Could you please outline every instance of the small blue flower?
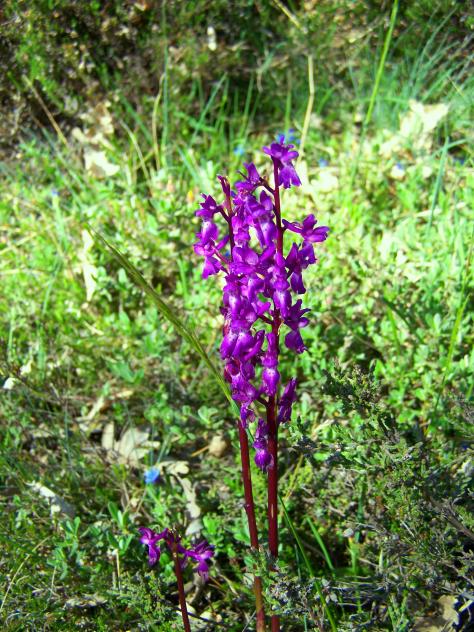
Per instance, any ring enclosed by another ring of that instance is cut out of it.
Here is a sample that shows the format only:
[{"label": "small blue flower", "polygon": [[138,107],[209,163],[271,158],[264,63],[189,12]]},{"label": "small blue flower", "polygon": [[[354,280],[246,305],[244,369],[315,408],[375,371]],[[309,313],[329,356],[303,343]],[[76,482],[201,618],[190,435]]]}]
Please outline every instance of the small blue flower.
[{"label": "small blue flower", "polygon": [[287,142],[291,143],[297,141],[296,133],[294,128],[289,128],[288,133],[287,131],[286,138]]},{"label": "small blue flower", "polygon": [[297,137],[294,128],[290,128],[284,133],[279,132],[276,137],[277,142],[286,144],[291,143],[299,144],[300,140]]},{"label": "small blue flower", "polygon": [[318,160],[318,164],[320,168],[324,168],[328,166],[329,164],[328,160],[324,159],[325,158],[321,158]]},{"label": "small blue flower", "polygon": [[55,197],[59,196],[59,191],[55,189],[53,189],[51,190],[51,194],[54,198]]},{"label": "small blue flower", "polygon": [[144,475],[144,479],[146,484],[152,484],[157,482],[160,476],[160,472],[158,468],[152,467],[146,471]]},{"label": "small blue flower", "polygon": [[244,147],[243,147],[240,145],[233,150],[233,152],[236,156],[240,156],[244,155],[245,151]]},{"label": "small blue flower", "polygon": [[396,166],[397,169],[401,171],[405,171],[405,167],[404,166],[401,162],[397,162],[395,166]]}]

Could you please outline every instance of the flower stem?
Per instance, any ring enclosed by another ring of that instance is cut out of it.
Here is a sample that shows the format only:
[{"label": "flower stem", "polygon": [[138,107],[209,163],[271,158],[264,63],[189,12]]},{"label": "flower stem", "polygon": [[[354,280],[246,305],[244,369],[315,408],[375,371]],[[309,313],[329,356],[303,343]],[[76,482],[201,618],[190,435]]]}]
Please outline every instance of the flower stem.
[{"label": "flower stem", "polygon": [[[242,477],[244,489],[245,507],[248,523],[251,548],[254,553],[258,553],[259,549],[259,545],[252,486],[250,463],[248,438],[246,430],[243,426],[240,419],[238,423],[242,471]],[[256,626],[257,632],[265,632],[265,618],[262,591],[262,582],[260,577],[254,576],[254,590],[256,605]]]},{"label": "flower stem", "polygon": [[[278,436],[277,405],[276,396],[272,396],[269,400],[267,408],[268,442],[268,449],[272,458],[272,465],[268,471],[268,520],[269,548],[271,556],[276,560],[278,556]],[[277,229],[277,252],[283,255],[283,230],[281,216],[278,164],[274,159],[274,206]],[[279,310],[275,310],[272,330],[276,337],[277,354],[279,354],[279,332],[281,321]],[[271,615],[271,632],[280,632],[280,620],[278,615]]]},{"label": "flower stem", "polygon": [[191,630],[188,613],[187,612],[186,602],[183,579],[180,563],[177,550],[177,544],[173,543],[172,554],[174,561],[174,565],[178,588],[179,598],[183,623],[184,628],[185,632],[191,632]]},{"label": "flower stem", "polygon": [[[271,556],[276,560],[278,557],[278,430],[276,418],[276,401],[275,397],[271,397],[267,409],[268,439],[268,449],[272,457],[273,464],[268,471],[268,518],[269,540],[269,548]],[[271,620],[271,628],[272,632],[277,632],[281,629],[278,615],[272,615]]]}]

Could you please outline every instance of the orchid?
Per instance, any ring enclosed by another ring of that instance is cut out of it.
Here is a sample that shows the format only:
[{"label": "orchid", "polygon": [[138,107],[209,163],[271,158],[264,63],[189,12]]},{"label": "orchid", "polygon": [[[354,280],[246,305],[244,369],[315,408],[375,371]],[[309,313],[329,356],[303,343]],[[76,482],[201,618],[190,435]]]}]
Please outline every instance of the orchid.
[{"label": "orchid", "polygon": [[158,542],[163,541],[172,553],[175,551],[183,556],[181,563],[182,569],[186,565],[187,559],[194,559],[197,563],[197,571],[206,582],[208,578],[208,561],[214,554],[214,547],[204,540],[193,547],[187,549],[182,546],[180,537],[175,531],[165,528],[162,532],[156,533],[151,529],[146,527],[140,527],[138,530],[141,535],[140,542],[148,547],[149,566],[153,566],[160,560],[161,550]]},{"label": "orchid", "polygon": [[162,541],[168,548],[173,558],[179,596],[182,618],[185,632],[191,632],[191,630],[187,608],[182,571],[190,558],[196,563],[196,571],[204,581],[207,581],[209,576],[209,561],[214,555],[214,547],[204,540],[193,546],[187,549],[181,544],[181,538],[175,530],[167,528],[158,533],[147,527],[139,527],[140,538],[140,542],[148,547],[148,562],[150,566],[153,566],[159,561],[161,553],[160,545],[158,543]]},{"label": "orchid", "polygon": [[[318,226],[314,215],[310,214],[301,222],[291,222],[281,217],[278,187],[300,186],[301,182],[294,170],[293,162],[298,156],[298,152],[280,136],[277,141],[262,150],[272,158],[276,177],[275,189],[262,177],[253,163],[243,163],[247,174],[241,173],[243,179],[236,182],[233,192],[226,177],[218,176],[225,199],[219,204],[211,195],[204,195],[196,215],[203,220],[194,252],[205,257],[203,278],[223,272],[225,279],[223,294],[224,333],[220,351],[225,364],[224,375],[231,386],[232,396],[240,404],[242,424],[246,425],[250,409],[263,400],[261,396],[276,397],[280,381],[279,364],[279,337],[283,327],[290,329],[284,337],[286,348],[300,354],[306,350],[300,329],[307,326],[309,319],[303,315],[310,310],[302,308],[302,299],[294,300],[293,294],[304,294],[306,290],[303,280],[303,272],[317,261],[314,251],[314,244],[325,240],[329,232],[328,226]],[[215,245],[220,231],[212,218],[220,214],[227,224],[227,236]],[[283,234],[288,231],[300,237],[302,241],[292,243],[286,255],[283,246]],[[260,469],[267,472],[271,460],[262,456],[263,447],[257,447],[258,456],[255,460]],[[224,244],[230,244],[230,253],[220,254]],[[291,415],[291,404],[286,404],[285,416]],[[252,410],[252,418],[258,418],[258,412]],[[263,445],[261,440],[257,438],[257,446]]]},{"label": "orchid", "polygon": [[[279,397],[281,377],[279,367],[282,334],[287,349],[298,354],[307,350],[300,330],[309,324],[308,309],[302,307],[302,299],[293,296],[307,293],[302,276],[306,269],[317,262],[313,244],[325,241],[329,232],[328,226],[318,226],[314,214],[310,214],[301,222],[284,220],[281,209],[280,188],[288,189],[302,185],[293,163],[299,156],[293,145],[286,143],[283,135],[262,150],[271,159],[273,168],[273,186],[253,163],[243,163],[247,174],[240,173],[243,179],[236,182],[233,191],[226,176],[218,176],[224,198],[221,204],[207,194],[195,214],[203,219],[194,252],[204,257],[203,278],[222,273],[224,277],[222,312],[224,318],[223,335],[220,352],[224,365],[224,376],[230,386],[232,396],[240,408],[239,432],[244,488],[252,549],[259,549],[248,457],[248,424],[258,419],[253,445],[257,467],[268,475],[268,511],[270,552],[276,558],[278,554],[278,513],[277,509],[278,463],[278,426],[290,420],[296,396],[296,378],[291,378]],[[257,602],[257,631],[265,627],[260,585],[255,577],[255,591]],[[220,215],[225,229],[225,238],[220,238],[219,227],[213,220]],[[283,238],[291,233],[295,239],[286,250]],[[272,616],[272,630],[279,630],[278,617]],[[229,250],[223,254],[223,245],[229,244]]]}]

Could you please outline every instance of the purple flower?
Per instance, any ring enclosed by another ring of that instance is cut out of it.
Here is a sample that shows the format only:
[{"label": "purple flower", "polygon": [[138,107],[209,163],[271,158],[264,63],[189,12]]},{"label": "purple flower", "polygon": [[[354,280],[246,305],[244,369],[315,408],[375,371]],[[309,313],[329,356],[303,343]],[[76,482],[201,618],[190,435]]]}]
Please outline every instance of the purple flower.
[{"label": "purple flower", "polygon": [[230,197],[231,193],[231,189],[230,184],[227,178],[227,177],[221,175],[217,175],[218,180],[219,179],[221,186],[223,192],[226,197]]},{"label": "purple flower", "polygon": [[274,242],[277,236],[277,230],[273,210],[273,202],[271,197],[263,190],[260,195],[260,201],[257,201],[254,196],[249,196],[246,202],[246,207],[251,217],[252,224],[256,231],[261,247],[263,248],[271,246]]},{"label": "purple flower", "polygon": [[285,344],[287,348],[294,351],[299,354],[303,353],[307,348],[304,343],[302,336],[298,330],[295,330],[288,333],[285,337]]},{"label": "purple flower", "polygon": [[301,309],[302,301],[300,298],[294,305],[292,305],[285,319],[285,323],[292,331],[285,336],[285,343],[288,348],[295,351],[300,354],[306,350],[303,340],[299,331],[299,329],[308,326],[309,320],[303,315],[311,310],[307,309]]},{"label": "purple flower", "polygon": [[294,167],[291,163],[287,163],[281,168],[279,172],[279,178],[285,189],[287,189],[293,186],[301,186],[301,182],[298,176]]},{"label": "purple flower", "polygon": [[294,292],[298,294],[304,294],[306,291],[305,287],[303,283],[302,272],[310,265],[316,263],[316,260],[313,247],[311,243],[306,243],[301,247],[294,243],[293,244],[285,261],[285,262],[288,269],[291,287]]},{"label": "purple flower", "polygon": [[311,214],[305,218],[302,223],[294,222],[290,222],[283,220],[283,224],[286,229],[296,233],[301,234],[305,242],[315,243],[324,241],[327,237],[330,229],[326,226],[320,226],[315,228],[317,221],[312,213]]},{"label": "purple flower", "polygon": [[264,391],[270,396],[276,395],[278,383],[280,379],[280,375],[277,369],[278,365],[278,352],[277,343],[278,345],[277,336],[273,333],[267,333],[267,350],[262,359],[262,364],[264,368],[262,375],[264,386]]},{"label": "purple flower", "polygon": [[255,417],[255,413],[247,406],[246,405],[242,405],[240,409],[240,413],[241,421],[243,428],[247,428],[248,424],[249,421],[253,421]]},{"label": "purple flower", "polygon": [[308,308],[302,308],[302,300],[298,299],[295,304],[292,305],[290,309],[287,317],[285,320],[285,324],[287,324],[290,328],[294,330],[308,326],[309,321],[303,315],[311,310]]},{"label": "purple flower", "polygon": [[[318,226],[313,213],[300,222],[280,221],[279,197],[265,179],[261,177],[254,163],[244,163],[246,172],[232,190],[227,178],[218,175],[224,199],[220,204],[211,196],[204,195],[197,214],[203,220],[195,248],[196,253],[204,257],[203,278],[223,271],[224,279],[222,313],[224,319],[223,334],[220,351],[225,366],[223,375],[230,386],[232,398],[239,403],[242,428],[257,419],[255,407],[257,403],[268,406],[277,395],[281,378],[279,370],[280,335],[284,338],[286,348],[300,354],[306,349],[300,330],[308,325],[307,309],[303,308],[301,299],[294,299],[306,292],[302,274],[311,265],[316,263],[314,244],[326,240],[329,230],[327,226]],[[299,153],[281,136],[262,151],[272,158],[276,186],[287,188],[301,184],[293,164]],[[272,466],[272,458],[268,448],[268,428],[261,418],[258,422],[254,443],[256,465],[265,472]],[[290,419],[293,404],[296,398],[296,380],[289,381],[278,403],[277,423],[284,423]],[[301,235],[301,243],[293,243],[286,257],[283,243],[286,230]],[[222,240],[219,232],[222,225],[228,232]],[[230,244],[229,252],[223,249]]]},{"label": "purple flower", "polygon": [[195,212],[196,216],[201,217],[204,219],[211,220],[215,214],[222,211],[222,206],[217,204],[215,200],[212,196],[203,194],[204,202],[199,203],[201,208]]},{"label": "purple flower", "polygon": [[278,423],[284,423],[290,420],[291,416],[292,408],[293,403],[296,401],[296,390],[297,380],[293,377],[286,386],[282,395],[279,402]]},{"label": "purple flower", "polygon": [[267,283],[270,287],[270,294],[273,289],[273,298],[275,309],[279,310],[285,319],[291,304],[291,294],[289,290],[290,285],[287,280],[287,273],[285,267],[285,261],[283,257],[280,253],[277,253],[272,271],[272,277],[267,279]]},{"label": "purple flower", "polygon": [[185,567],[187,559],[191,558],[198,562],[197,571],[205,581],[207,581],[209,568],[208,561],[214,554],[214,547],[204,540],[189,549],[182,546],[180,537],[175,531],[168,529],[164,529],[161,533],[156,533],[151,529],[142,526],[138,530],[141,535],[140,542],[148,547],[149,566],[153,566],[160,558],[161,551],[157,542],[163,539],[173,556],[177,554],[181,555],[180,564],[181,568]]},{"label": "purple flower", "polygon": [[279,137],[279,142],[275,142],[270,145],[270,147],[263,147],[263,151],[274,159],[284,164],[288,163],[297,158],[299,154],[296,150],[293,150],[294,145],[284,145],[284,137]]},{"label": "purple flower", "polygon": [[236,247],[233,250],[233,260],[230,266],[231,272],[238,274],[250,274],[256,271],[259,260],[258,254],[248,246]]},{"label": "purple flower", "polygon": [[265,472],[270,468],[273,467],[273,458],[268,449],[268,426],[264,420],[260,417],[258,424],[253,445],[256,451],[254,459],[258,468]]},{"label": "purple flower", "polygon": [[239,194],[246,193],[252,193],[255,189],[261,183],[261,178],[254,164],[252,163],[243,163],[246,169],[248,174],[246,178],[244,174],[240,173],[244,179],[243,181],[239,181],[235,183],[235,187]]},{"label": "purple flower", "polygon": [[202,578],[206,581],[208,580],[209,570],[208,560],[214,555],[214,546],[210,545],[205,539],[189,550],[185,551],[185,556],[193,559],[198,562],[197,571]]},{"label": "purple flower", "polygon": [[202,276],[204,278],[217,273],[224,268],[223,262],[221,257],[218,252],[223,249],[229,240],[228,236],[224,237],[217,245],[211,238],[208,242],[203,241],[201,233],[197,233],[197,235],[201,241],[194,245],[194,249],[197,254],[203,256],[205,259],[205,264],[203,269]]},{"label": "purple flower", "polygon": [[275,142],[270,145],[270,147],[264,147],[262,151],[271,156],[278,169],[279,179],[285,188],[289,188],[292,186],[300,186],[301,182],[293,166],[292,161],[298,157],[298,152],[292,148],[295,146],[291,144],[285,145],[284,142],[284,137],[280,136],[279,142]]},{"label": "purple flower", "polygon": [[138,530],[141,535],[140,542],[148,547],[148,562],[151,567],[160,559],[161,550],[157,543],[159,541],[166,537],[168,533],[168,529],[166,529],[160,533],[156,533],[151,529],[144,527],[140,527]]}]

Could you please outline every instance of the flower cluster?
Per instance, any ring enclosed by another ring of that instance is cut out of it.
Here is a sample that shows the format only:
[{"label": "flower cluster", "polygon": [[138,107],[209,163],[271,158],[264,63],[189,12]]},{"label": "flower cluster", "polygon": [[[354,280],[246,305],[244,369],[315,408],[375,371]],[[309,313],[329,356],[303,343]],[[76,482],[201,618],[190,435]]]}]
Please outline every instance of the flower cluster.
[{"label": "flower cluster", "polygon": [[[279,370],[280,328],[284,325],[287,329],[284,340],[287,348],[299,354],[306,349],[300,332],[309,322],[305,314],[310,310],[302,308],[302,300],[293,298],[306,292],[303,280],[303,271],[316,262],[313,244],[326,240],[329,229],[325,226],[316,226],[316,218],[311,214],[301,223],[288,221],[281,217],[280,200],[280,187],[288,188],[302,184],[292,163],[299,155],[292,144],[285,144],[284,137],[279,137],[277,141],[262,149],[273,161],[274,184],[273,189],[253,163],[244,163],[246,172],[232,190],[227,178],[219,176],[224,199],[220,204],[211,195],[204,195],[196,215],[203,220],[194,252],[204,257],[203,278],[223,272],[224,278],[222,313],[224,317],[223,340],[219,351],[225,363],[225,378],[231,384],[232,398],[240,404],[242,425],[258,420],[254,445],[256,465],[265,471],[272,466],[272,458],[267,448],[268,424],[258,415],[258,404],[265,407],[278,405],[277,424],[290,420],[292,406],[296,396],[296,380],[292,379],[286,386],[280,398],[276,400],[281,379]],[[292,232],[298,239],[285,255],[283,242],[285,232]],[[226,230],[222,236],[216,221],[219,217],[225,222]]]},{"label": "flower cluster", "polygon": [[189,549],[184,548],[181,543],[181,538],[173,530],[165,529],[162,532],[156,533],[151,528],[141,527],[138,530],[141,536],[140,542],[148,547],[148,557],[149,565],[153,566],[159,561],[161,553],[159,542],[164,541],[172,553],[180,554],[181,567],[184,568],[190,558],[197,564],[196,570],[205,581],[207,581],[209,570],[208,562],[214,554],[214,547],[204,540]]}]

